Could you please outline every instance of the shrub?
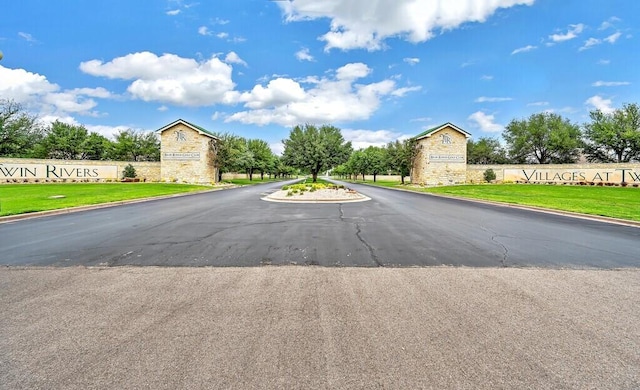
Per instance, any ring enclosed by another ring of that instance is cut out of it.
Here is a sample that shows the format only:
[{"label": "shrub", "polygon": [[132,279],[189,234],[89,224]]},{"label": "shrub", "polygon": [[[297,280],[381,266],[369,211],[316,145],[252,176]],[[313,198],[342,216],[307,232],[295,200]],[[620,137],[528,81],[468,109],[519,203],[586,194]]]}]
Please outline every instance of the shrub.
[{"label": "shrub", "polygon": [[136,174],[136,171],[134,167],[130,164],[129,164],[124,168],[123,173],[123,178],[135,178]]},{"label": "shrub", "polygon": [[490,169],[485,170],[483,175],[484,179],[486,182],[490,182],[494,180],[496,180],[496,175],[492,168],[488,168]]}]

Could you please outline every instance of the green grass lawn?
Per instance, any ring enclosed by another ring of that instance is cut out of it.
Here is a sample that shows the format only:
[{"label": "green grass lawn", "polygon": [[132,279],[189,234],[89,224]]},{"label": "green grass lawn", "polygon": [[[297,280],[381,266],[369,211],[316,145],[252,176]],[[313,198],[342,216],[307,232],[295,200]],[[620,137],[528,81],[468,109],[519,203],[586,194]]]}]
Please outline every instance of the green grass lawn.
[{"label": "green grass lawn", "polygon": [[71,207],[104,203],[189,192],[206,190],[212,188],[207,186],[165,183],[56,183],[54,184],[7,184],[0,185],[0,216],[4,216]]},{"label": "green grass lawn", "polygon": [[628,187],[590,187],[555,185],[493,184],[423,187],[403,186],[398,182],[377,182],[367,181],[366,184],[374,184],[379,186],[405,189],[414,191],[460,197],[486,200],[566,211],[617,218],[636,221],[640,221],[640,189]]}]

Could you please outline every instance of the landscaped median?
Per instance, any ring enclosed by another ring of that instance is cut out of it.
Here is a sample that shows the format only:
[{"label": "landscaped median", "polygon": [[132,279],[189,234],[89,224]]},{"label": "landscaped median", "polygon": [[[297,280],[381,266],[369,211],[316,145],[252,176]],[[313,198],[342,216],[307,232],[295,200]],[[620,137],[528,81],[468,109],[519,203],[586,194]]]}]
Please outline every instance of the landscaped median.
[{"label": "landscaped median", "polygon": [[53,183],[49,184],[6,184],[0,185],[0,217],[5,216],[75,207],[108,203],[201,191],[210,190],[217,187],[196,185],[165,183],[67,183],[61,184]]},{"label": "landscaped median", "polygon": [[499,202],[593,215],[635,221],[640,221],[640,189],[625,187],[591,187],[560,185],[518,184],[491,184],[426,187],[407,185],[403,185],[398,182],[347,181],[353,183],[366,184],[426,193]]},{"label": "landscaped median", "polygon": [[261,199],[269,201],[300,203],[333,203],[354,202],[370,200],[371,199],[361,194],[342,185],[339,185],[319,179],[315,183],[308,179],[303,182],[284,186],[279,190]]}]

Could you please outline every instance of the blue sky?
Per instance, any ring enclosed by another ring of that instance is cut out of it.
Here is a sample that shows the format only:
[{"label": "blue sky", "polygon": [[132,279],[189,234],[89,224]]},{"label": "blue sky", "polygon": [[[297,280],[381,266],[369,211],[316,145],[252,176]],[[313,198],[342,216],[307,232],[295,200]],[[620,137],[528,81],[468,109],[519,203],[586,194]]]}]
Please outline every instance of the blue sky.
[{"label": "blue sky", "polygon": [[557,112],[576,123],[584,123],[593,108],[610,111],[627,103],[639,102],[640,4],[637,0],[323,0],[270,1],[266,0],[204,1],[153,0],[139,1],[24,0],[4,3],[0,25],[0,98],[17,100],[44,121],[59,120],[80,125],[109,136],[122,129],[152,131],[180,118],[212,130],[266,140],[279,153],[292,125],[307,123],[336,125],[357,148],[415,135],[434,125],[451,122],[479,137],[498,137],[509,121],[543,111]]}]

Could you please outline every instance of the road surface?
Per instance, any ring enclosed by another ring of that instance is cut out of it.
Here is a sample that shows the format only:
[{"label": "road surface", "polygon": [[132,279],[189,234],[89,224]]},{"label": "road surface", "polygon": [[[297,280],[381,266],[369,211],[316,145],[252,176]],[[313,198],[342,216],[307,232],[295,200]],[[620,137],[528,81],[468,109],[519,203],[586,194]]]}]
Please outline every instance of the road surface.
[{"label": "road surface", "polygon": [[175,198],[0,224],[0,264],[13,265],[63,266],[80,265],[95,266],[146,265],[169,266],[254,266],[265,265],[382,266],[393,267],[446,265],[488,267],[588,267],[603,268],[636,267],[640,264],[640,229],[576,218],[357,185],[350,186],[373,199],[368,202],[336,204],[293,204],[262,201],[261,197],[278,189],[282,182]]}]

